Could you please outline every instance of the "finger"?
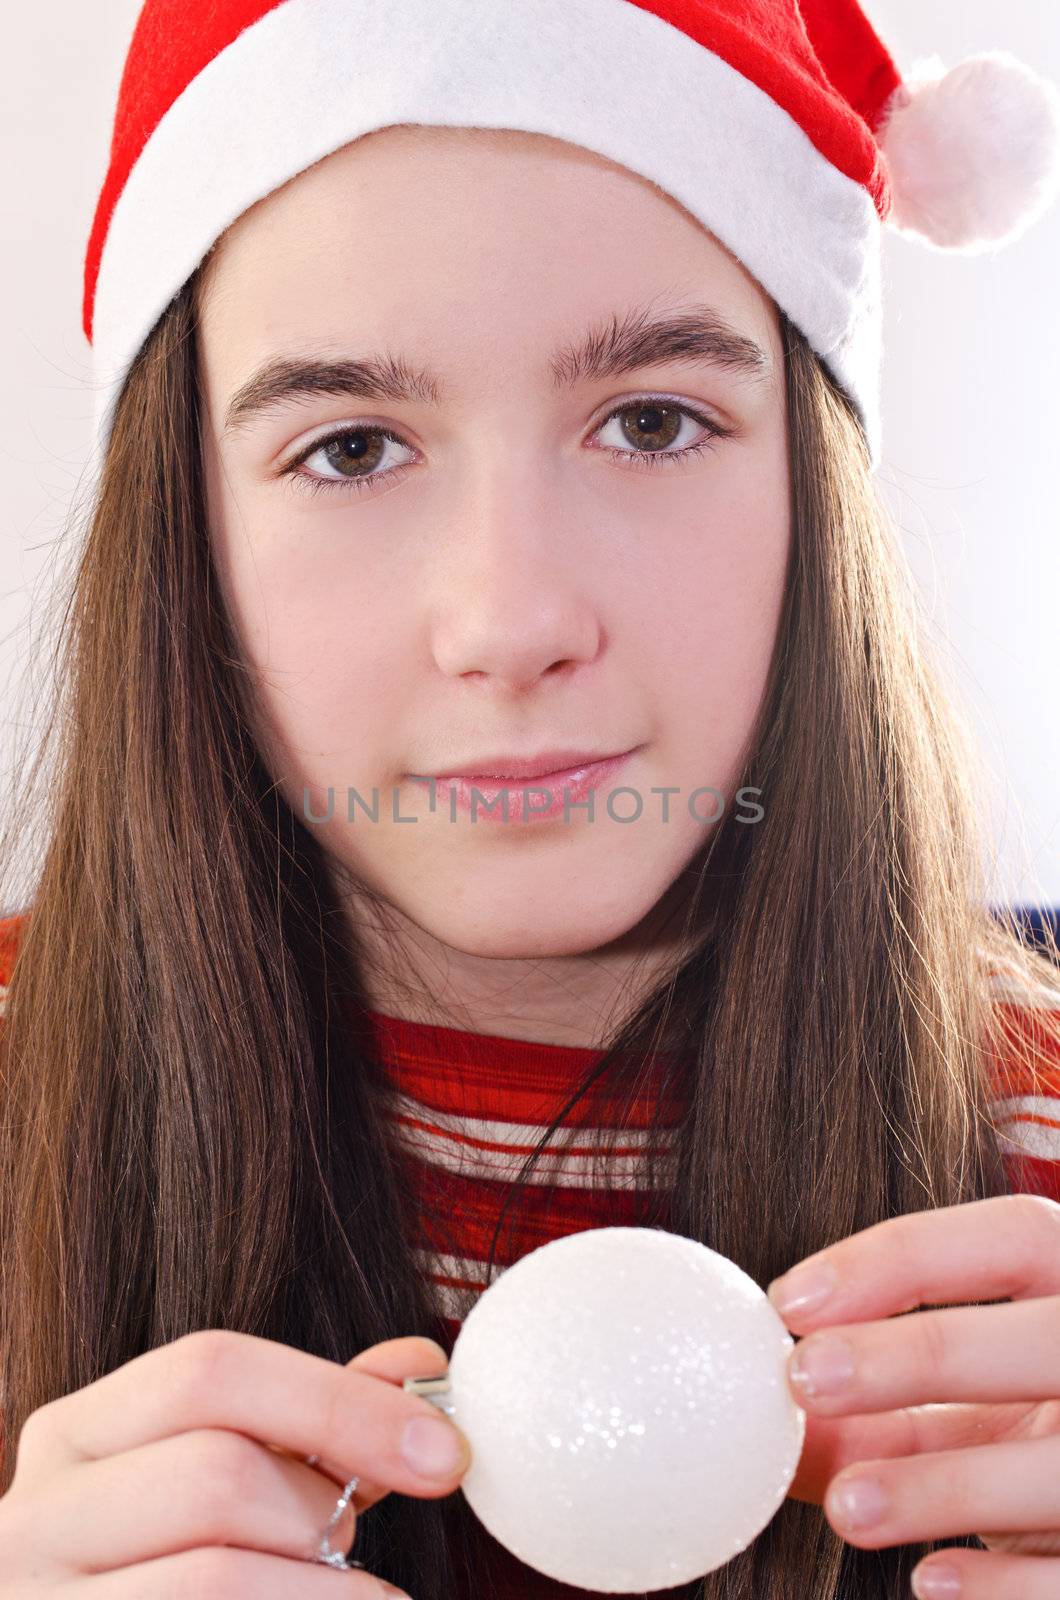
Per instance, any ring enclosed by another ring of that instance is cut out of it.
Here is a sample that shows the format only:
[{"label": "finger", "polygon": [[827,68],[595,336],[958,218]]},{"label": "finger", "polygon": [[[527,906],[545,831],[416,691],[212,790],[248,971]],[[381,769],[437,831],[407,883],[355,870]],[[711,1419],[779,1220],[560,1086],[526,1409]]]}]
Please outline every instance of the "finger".
[{"label": "finger", "polygon": [[853,1415],[834,1418],[808,1413],[803,1448],[789,1497],[821,1505],[829,1482],[846,1467],[872,1459],[887,1459],[960,1448],[1011,1438],[1039,1407],[1023,1402],[1007,1406],[953,1405],[929,1405],[879,1414]]},{"label": "finger", "polygon": [[[1060,1560],[1031,1556],[1006,1556],[965,1550],[960,1547],[935,1554],[917,1566],[912,1575],[912,1588],[917,1600],[979,1600],[1054,1600],[1060,1593]],[[943,1575],[948,1572],[956,1574],[960,1587],[938,1585],[929,1588],[924,1581],[930,1575]]]},{"label": "finger", "polygon": [[[340,1591],[332,1568],[229,1547],[207,1547],[166,1556],[115,1572],[88,1576],[80,1580],[76,1589],[80,1600],[144,1600],[145,1596],[180,1595],[243,1597],[253,1595],[255,1600],[335,1600]],[[351,1600],[410,1600],[403,1592],[368,1573],[346,1572],[342,1591]]]},{"label": "finger", "polygon": [[1060,1525],[1046,1532],[1038,1531],[1019,1533],[1006,1533],[982,1534],[981,1542],[989,1549],[1005,1554],[1018,1555],[1022,1554],[1060,1556]]},{"label": "finger", "polygon": [[[20,1522],[23,1539],[30,1549],[55,1548],[57,1528],[61,1530],[60,1560],[76,1573],[99,1573],[199,1547],[230,1545],[301,1560],[313,1560],[339,1495],[328,1477],[241,1434],[217,1429],[179,1433],[123,1453],[63,1469],[48,1482],[47,1493],[29,1492],[22,1504]],[[347,1552],[355,1540],[356,1514],[350,1505],[329,1535],[331,1548]],[[126,1508],[120,1517],[114,1514],[115,1505]]]},{"label": "finger", "polygon": [[[382,1342],[361,1352],[347,1364],[347,1370],[353,1368],[400,1387],[406,1377],[439,1376],[447,1371],[448,1357],[443,1348],[432,1339],[420,1336],[407,1336]],[[357,1488],[351,1502],[358,1511],[366,1510],[389,1492],[386,1486],[366,1475],[359,1479]],[[317,1452],[319,1470],[326,1472],[342,1487],[349,1479],[343,1475],[342,1465]]]},{"label": "finger", "polygon": [[846,1320],[860,1321],[932,1305],[1008,1298],[1019,1299],[1060,1293],[1060,1203],[1041,1196],[1011,1194],[889,1218],[819,1251],[768,1285],[767,1295],[790,1328],[797,1333]]},{"label": "finger", "polygon": [[347,1365],[347,1369],[363,1370],[378,1378],[400,1385],[406,1377],[437,1376],[446,1371],[449,1359],[444,1349],[435,1340],[422,1336],[406,1336],[388,1340],[361,1351]]},{"label": "finger", "polygon": [[[58,1461],[70,1464],[120,1454],[184,1430],[226,1429],[277,1444],[303,1460],[314,1453],[337,1465],[343,1482],[356,1474],[372,1478],[390,1490],[431,1498],[452,1492],[470,1461],[470,1448],[460,1430],[429,1401],[357,1370],[266,1339],[222,1329],[195,1332],[136,1358],[90,1385],[45,1405],[29,1417],[20,1437],[16,1468],[23,1481],[49,1480]],[[450,1466],[434,1475],[417,1469],[405,1455],[407,1425],[415,1423],[432,1440],[455,1444],[457,1453]]]},{"label": "finger", "polygon": [[[842,1473],[829,1484],[822,1506],[831,1525],[848,1542],[871,1549],[924,1540],[996,1532],[1030,1532],[1055,1527],[1058,1511],[1057,1484],[1060,1480],[1060,1436],[914,1456],[901,1461],[869,1459]],[[872,1503],[859,1509],[859,1503],[863,1496]]]},{"label": "finger", "polygon": [[820,1414],[867,1413],[932,1402],[1005,1402],[1041,1400],[1060,1393],[1060,1296],[983,1306],[950,1308],[890,1319],[838,1325],[803,1337],[789,1357],[788,1370],[791,1389],[800,1404]]},{"label": "finger", "polygon": [[[385,1341],[361,1352],[346,1365],[366,1372],[379,1379],[390,1382],[400,1388],[406,1377],[437,1377],[447,1372],[449,1357],[444,1348],[432,1339],[421,1336],[409,1336]],[[361,1510],[368,1509],[386,1494],[386,1487],[367,1477],[358,1482],[357,1507]]]}]

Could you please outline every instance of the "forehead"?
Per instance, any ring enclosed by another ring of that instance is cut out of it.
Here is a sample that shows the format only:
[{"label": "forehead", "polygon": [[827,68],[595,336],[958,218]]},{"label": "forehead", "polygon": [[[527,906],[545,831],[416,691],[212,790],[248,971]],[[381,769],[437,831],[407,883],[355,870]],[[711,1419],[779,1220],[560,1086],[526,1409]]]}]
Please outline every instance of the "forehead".
[{"label": "forehead", "polygon": [[593,151],[548,136],[519,130],[396,126],[374,132],[333,153],[248,209],[222,236],[202,268],[199,299],[206,342],[232,382],[242,382],[251,366],[292,346],[348,347],[369,341],[462,361],[479,345],[483,361],[503,350],[508,359],[539,355],[542,339],[552,348],[575,329],[624,306],[672,296],[709,303],[763,346],[779,350],[774,304],[734,255],[675,199],[641,176]]},{"label": "forehead", "polygon": [[[474,229],[478,244],[557,242],[557,231],[582,222],[579,249],[567,263],[572,274],[592,261],[594,237],[603,250],[634,226],[641,250],[653,254],[651,240],[657,237],[662,248],[696,256],[698,263],[722,262],[753,291],[763,292],[733,252],[669,193],[650,180],[599,153],[558,138],[526,130],[398,124],[367,134],[325,157],[247,209],[217,240],[203,265],[203,287],[213,288],[215,279],[246,268],[252,253],[257,270],[283,266],[258,253],[267,242],[282,243],[310,260],[345,245],[372,259],[428,235],[439,247]],[[599,224],[610,217],[613,225],[600,234]]]},{"label": "forehead", "polygon": [[227,254],[245,234],[303,219],[313,207],[344,194],[351,203],[370,206],[374,215],[382,186],[396,178],[413,186],[422,204],[423,191],[434,190],[440,203],[480,190],[484,207],[488,202],[491,187],[506,188],[509,202],[520,210],[524,200],[551,190],[553,200],[562,204],[562,192],[578,191],[582,200],[595,190],[613,195],[619,190],[627,191],[627,203],[633,203],[634,191],[702,227],[674,196],[649,179],[594,150],[550,135],[522,129],[396,124],[363,135],[320,159],[248,208],[232,223],[215,246],[215,254]]}]

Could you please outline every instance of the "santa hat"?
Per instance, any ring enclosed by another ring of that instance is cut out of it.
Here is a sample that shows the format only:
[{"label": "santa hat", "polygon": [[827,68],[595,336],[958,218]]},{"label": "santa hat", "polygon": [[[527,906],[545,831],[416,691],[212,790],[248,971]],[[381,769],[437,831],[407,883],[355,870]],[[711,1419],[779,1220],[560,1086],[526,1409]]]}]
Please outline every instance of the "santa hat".
[{"label": "santa hat", "polygon": [[224,230],[250,206],[328,154],[371,130],[398,123],[502,127],[545,133],[609,157],[669,192],[731,250],[800,330],[858,408],[874,466],[880,460],[881,230],[885,222],[942,249],[969,252],[996,246],[1020,234],[1055,197],[1060,171],[1060,92],[1004,51],[976,56],[949,71],[933,56],[903,77],[856,0],[387,0],[146,0],[137,20],[121,79],[109,163],[86,252],[82,325],[93,348],[97,448],[106,447],[118,394],[132,362],[158,318]]}]

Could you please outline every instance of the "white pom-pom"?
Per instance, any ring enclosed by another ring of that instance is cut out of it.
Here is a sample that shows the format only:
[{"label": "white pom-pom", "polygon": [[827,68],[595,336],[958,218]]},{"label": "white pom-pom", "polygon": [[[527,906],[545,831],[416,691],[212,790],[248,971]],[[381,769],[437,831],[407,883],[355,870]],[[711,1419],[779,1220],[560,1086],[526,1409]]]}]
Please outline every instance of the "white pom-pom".
[{"label": "white pom-pom", "polygon": [[940,249],[972,254],[1012,241],[1043,214],[1060,189],[1060,90],[1006,51],[973,56],[948,72],[937,55],[917,62],[893,96],[876,132],[893,182],[894,206],[887,222],[900,232],[913,234]]}]

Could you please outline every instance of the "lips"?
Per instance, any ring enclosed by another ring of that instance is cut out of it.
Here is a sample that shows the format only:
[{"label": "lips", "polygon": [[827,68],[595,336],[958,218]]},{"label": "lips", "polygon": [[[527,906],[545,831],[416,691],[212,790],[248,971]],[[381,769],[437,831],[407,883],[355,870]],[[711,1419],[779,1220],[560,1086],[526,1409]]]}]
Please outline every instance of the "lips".
[{"label": "lips", "polygon": [[545,778],[561,779],[600,762],[616,759],[629,751],[607,752],[589,752],[563,748],[544,752],[535,757],[521,757],[506,755],[478,758],[466,767],[451,769],[433,775],[439,779],[457,779],[472,783],[484,781],[492,782],[523,781]]},{"label": "lips", "polygon": [[[486,776],[460,773],[411,778],[414,783],[431,789],[431,810],[436,806],[435,786],[444,784],[452,816],[458,810],[469,813],[473,821],[542,823],[558,820],[580,820],[593,792],[608,787],[640,746],[614,756],[583,756],[568,750],[547,752],[536,758],[502,758],[504,766],[516,767],[518,775]],[[574,759],[581,765],[558,767],[555,763]]]}]

